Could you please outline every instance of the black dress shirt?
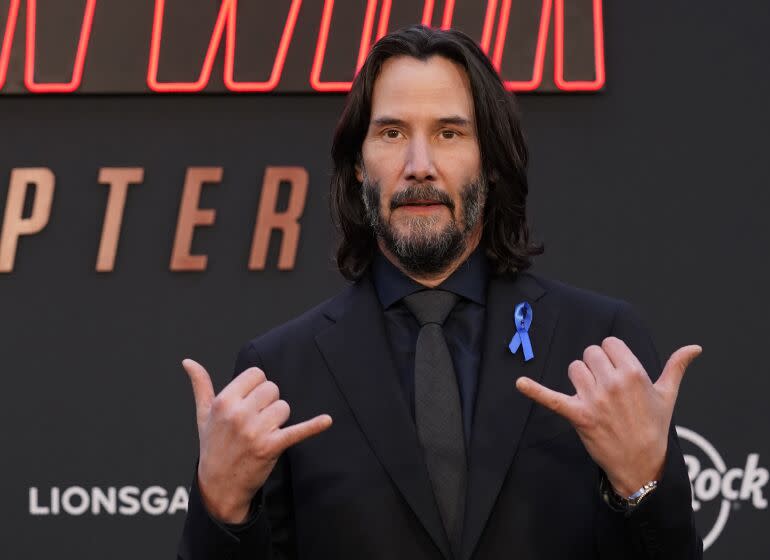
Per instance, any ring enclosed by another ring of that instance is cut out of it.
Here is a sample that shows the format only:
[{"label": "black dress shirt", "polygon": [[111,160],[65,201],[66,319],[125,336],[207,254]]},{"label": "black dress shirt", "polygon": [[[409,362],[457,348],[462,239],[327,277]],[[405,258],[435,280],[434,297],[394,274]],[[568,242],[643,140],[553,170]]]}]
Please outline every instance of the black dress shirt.
[{"label": "black dress shirt", "polygon": [[[443,328],[456,373],[461,402],[466,449],[469,449],[473,415],[483,338],[487,281],[489,272],[487,260],[481,249],[477,249],[455,272],[436,288],[452,292],[460,297],[444,324]],[[403,298],[426,287],[416,282],[404,274],[379,252],[372,265],[372,277],[384,314],[386,330],[400,382],[414,419],[414,370],[416,342],[420,328],[416,319],[403,303]]]}]

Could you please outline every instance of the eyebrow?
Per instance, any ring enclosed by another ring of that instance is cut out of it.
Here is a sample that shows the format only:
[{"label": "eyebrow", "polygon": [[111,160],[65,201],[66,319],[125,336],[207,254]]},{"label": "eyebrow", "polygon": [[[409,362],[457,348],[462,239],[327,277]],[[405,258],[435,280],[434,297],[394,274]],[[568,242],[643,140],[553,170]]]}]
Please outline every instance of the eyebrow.
[{"label": "eyebrow", "polygon": [[[471,127],[471,121],[464,117],[457,115],[452,115],[437,119],[437,122],[443,125],[452,125],[464,127]],[[388,116],[376,117],[370,123],[375,126],[407,126],[406,121],[398,118]]]}]

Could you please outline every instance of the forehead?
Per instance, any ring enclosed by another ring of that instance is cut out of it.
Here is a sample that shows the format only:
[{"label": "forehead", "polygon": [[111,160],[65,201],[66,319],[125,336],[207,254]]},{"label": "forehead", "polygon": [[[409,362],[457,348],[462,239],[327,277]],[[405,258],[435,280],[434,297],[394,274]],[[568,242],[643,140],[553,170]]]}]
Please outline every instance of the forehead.
[{"label": "forehead", "polygon": [[473,121],[473,100],[468,77],[462,66],[442,56],[435,55],[423,60],[405,56],[389,58],[383,65],[374,85],[372,99],[371,119],[386,115],[406,119],[440,118],[448,114],[461,116]]}]

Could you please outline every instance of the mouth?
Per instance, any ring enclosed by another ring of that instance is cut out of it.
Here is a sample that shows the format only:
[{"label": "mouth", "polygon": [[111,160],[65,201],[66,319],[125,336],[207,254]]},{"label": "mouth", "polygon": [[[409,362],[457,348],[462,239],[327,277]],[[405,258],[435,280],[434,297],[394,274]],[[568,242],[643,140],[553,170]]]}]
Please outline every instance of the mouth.
[{"label": "mouth", "polygon": [[396,207],[404,210],[415,212],[423,212],[432,211],[441,207],[446,207],[444,203],[435,200],[419,199],[415,199],[411,200],[408,200]]},{"label": "mouth", "polygon": [[411,185],[395,193],[390,201],[390,208],[391,212],[400,209],[408,215],[436,215],[441,212],[441,208],[446,208],[450,214],[454,212],[454,204],[448,193],[430,184],[423,185]]}]

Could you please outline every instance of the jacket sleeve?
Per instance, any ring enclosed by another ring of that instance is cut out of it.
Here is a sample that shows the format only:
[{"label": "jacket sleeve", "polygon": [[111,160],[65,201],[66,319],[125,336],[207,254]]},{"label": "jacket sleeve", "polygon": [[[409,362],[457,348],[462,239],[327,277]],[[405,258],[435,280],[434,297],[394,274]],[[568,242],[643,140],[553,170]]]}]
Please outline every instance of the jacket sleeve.
[{"label": "jacket sleeve", "polygon": [[[690,484],[686,467],[675,428],[675,423],[672,418],[663,473],[658,486],[638,507],[627,513],[616,512],[609,507],[597,492],[598,527],[597,542],[602,560],[619,559],[646,560],[701,560],[703,556],[702,541],[695,527]],[[622,302],[617,309],[610,334],[624,341],[638,358],[654,382],[662,371],[661,363],[649,333],[632,307]]]},{"label": "jacket sleeve", "polygon": [[[293,515],[291,495],[288,484],[289,476],[288,460],[285,455],[280,458],[264,486],[255,496],[252,501],[248,517],[244,523],[235,525],[223,523],[212,516],[206,509],[201,497],[196,467],[191,488],[187,514],[177,554],[178,560],[288,560],[296,558],[293,529]],[[262,361],[250,342],[242,348],[236,360],[233,378],[250,367],[261,367]]]}]

